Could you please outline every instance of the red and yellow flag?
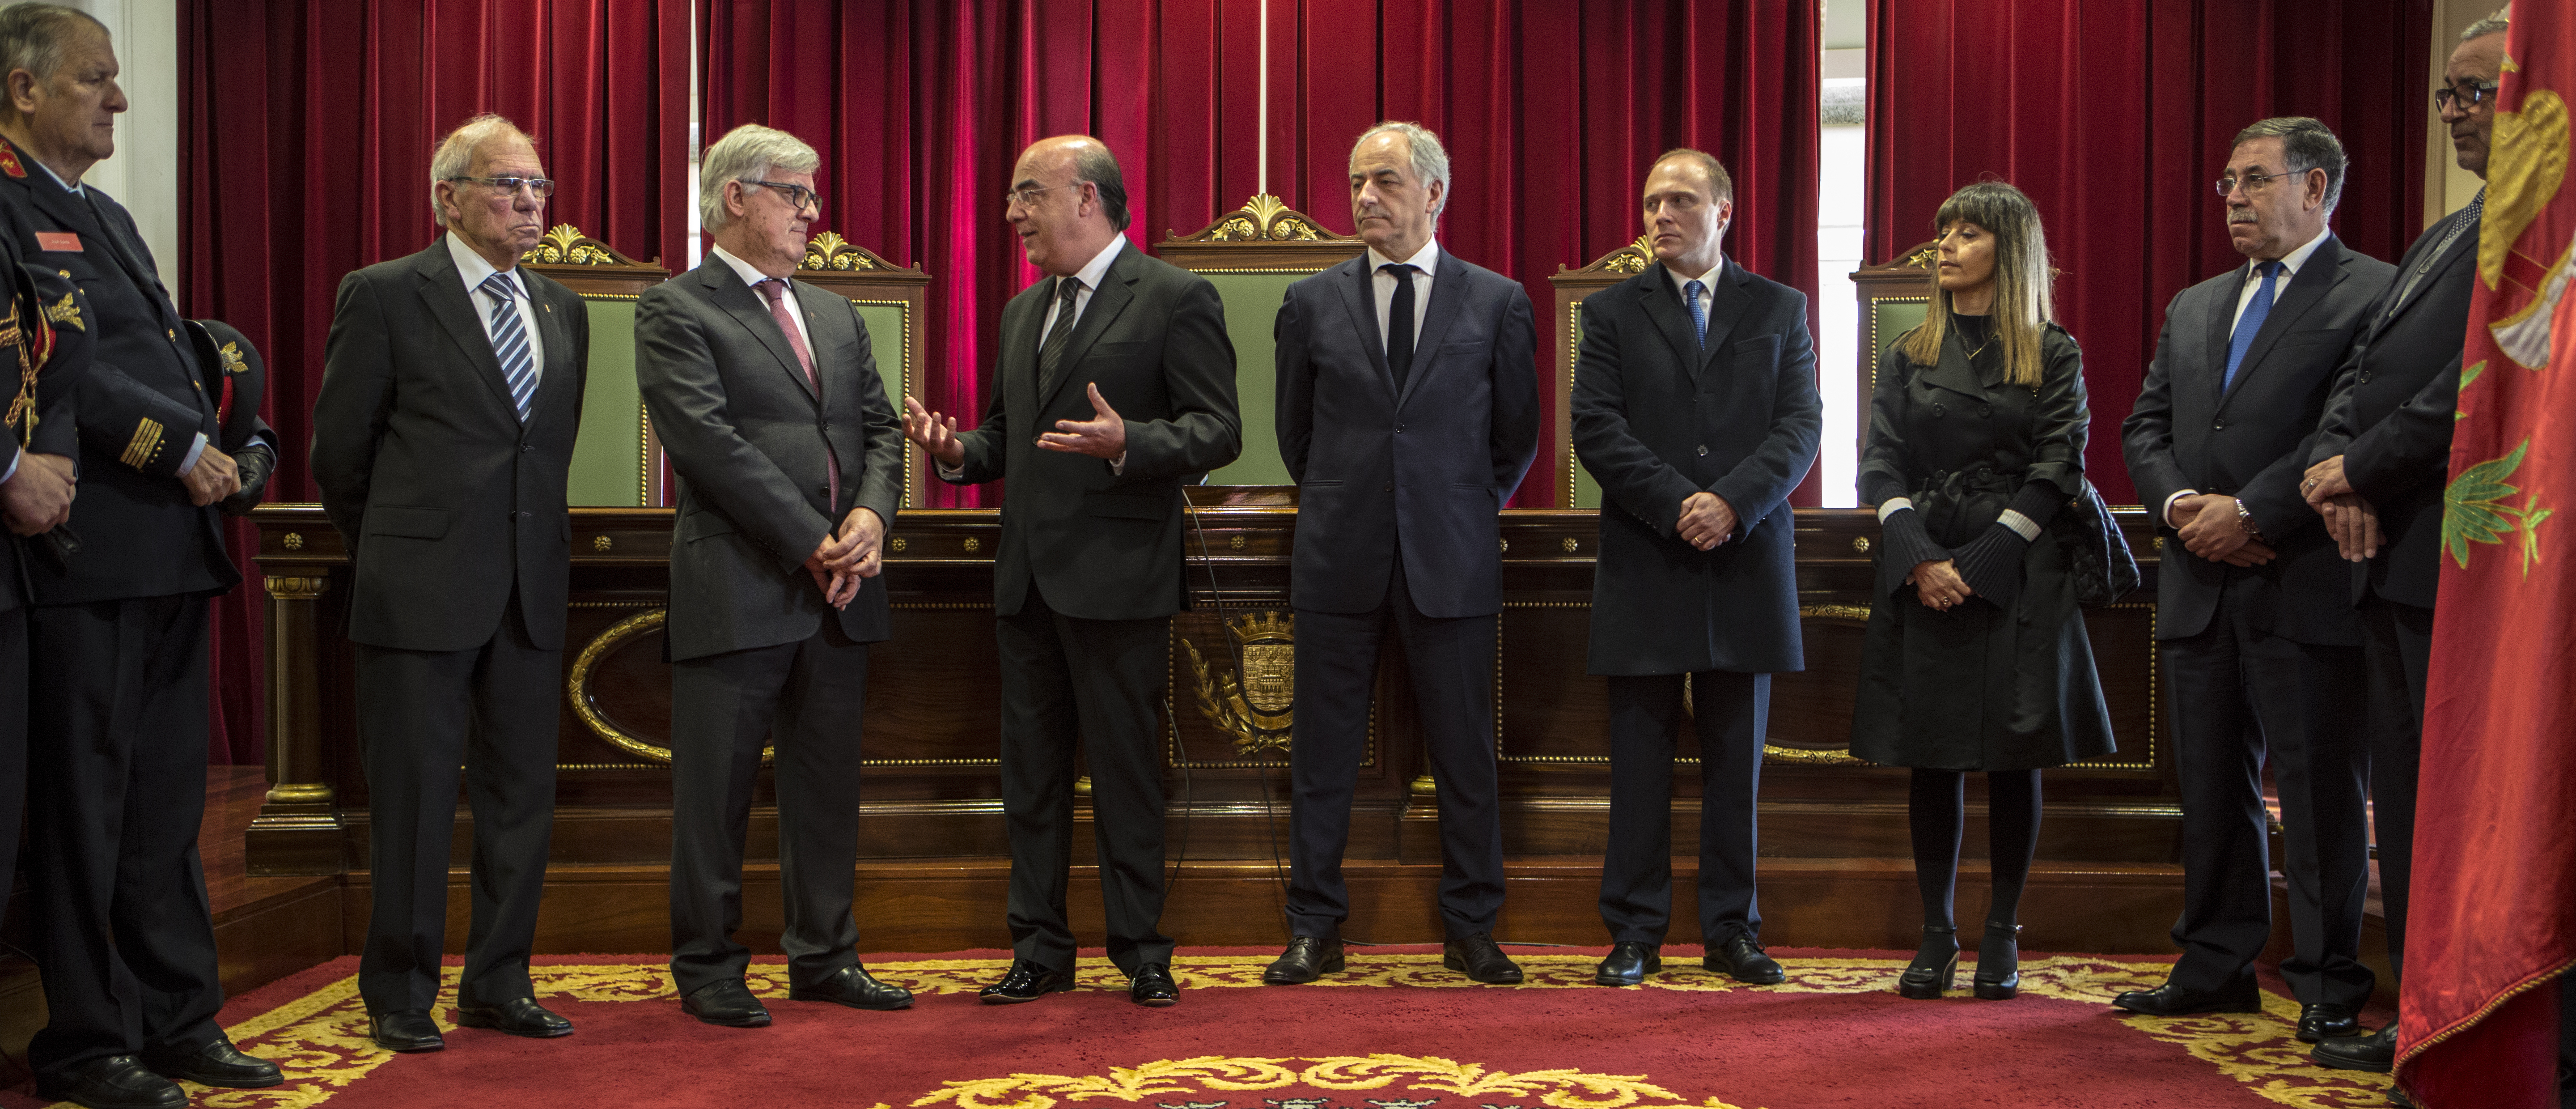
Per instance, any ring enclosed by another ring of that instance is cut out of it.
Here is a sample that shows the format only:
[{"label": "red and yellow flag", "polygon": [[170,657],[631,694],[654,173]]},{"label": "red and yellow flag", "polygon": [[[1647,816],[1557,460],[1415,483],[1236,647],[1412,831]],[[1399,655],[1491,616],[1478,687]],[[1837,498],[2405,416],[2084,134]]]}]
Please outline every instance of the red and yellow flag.
[{"label": "red and yellow flag", "polygon": [[2576,505],[2576,295],[2576,189],[2569,189],[2570,95],[2576,95],[2576,16],[2559,4],[2521,4],[2513,15],[2501,81],[2442,529],[2444,555],[2428,684],[2400,1037],[2399,1083],[2427,1106],[2556,1109],[2558,980],[2576,960],[2576,518],[2559,518]]}]

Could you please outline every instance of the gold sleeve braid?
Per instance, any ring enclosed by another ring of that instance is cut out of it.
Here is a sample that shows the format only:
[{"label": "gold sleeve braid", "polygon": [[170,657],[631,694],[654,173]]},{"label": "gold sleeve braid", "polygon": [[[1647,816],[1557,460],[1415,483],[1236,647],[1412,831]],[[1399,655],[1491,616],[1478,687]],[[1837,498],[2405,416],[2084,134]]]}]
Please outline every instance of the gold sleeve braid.
[{"label": "gold sleeve braid", "polygon": [[159,452],[163,442],[164,427],[155,420],[145,418],[140,420],[135,434],[120,459],[125,464],[140,470],[147,467]]}]

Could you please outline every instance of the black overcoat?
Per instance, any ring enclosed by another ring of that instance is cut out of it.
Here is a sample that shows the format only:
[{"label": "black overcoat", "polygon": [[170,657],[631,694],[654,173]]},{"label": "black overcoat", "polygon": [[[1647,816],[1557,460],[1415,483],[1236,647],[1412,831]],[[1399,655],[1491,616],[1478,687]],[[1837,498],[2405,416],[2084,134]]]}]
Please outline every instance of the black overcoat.
[{"label": "black overcoat", "polygon": [[[1868,625],[1850,749],[1856,756],[1881,764],[1957,770],[2020,770],[2062,765],[2114,751],[2112,732],[2066,557],[2053,533],[2045,529],[2024,551],[2022,589],[2004,608],[1978,596],[1947,612],[1926,607],[1903,579],[1910,567],[1881,564]],[[1874,505],[1900,495],[1911,498],[1933,541],[1955,551],[1993,523],[2027,483],[2046,482],[2070,499],[2081,492],[2088,419],[2079,350],[2071,335],[2051,324],[2042,342],[2043,378],[2037,389],[2004,383],[2000,341],[1972,361],[1952,328],[1937,366],[1922,368],[1893,346],[1880,360],[1858,484],[1862,499]]]}]

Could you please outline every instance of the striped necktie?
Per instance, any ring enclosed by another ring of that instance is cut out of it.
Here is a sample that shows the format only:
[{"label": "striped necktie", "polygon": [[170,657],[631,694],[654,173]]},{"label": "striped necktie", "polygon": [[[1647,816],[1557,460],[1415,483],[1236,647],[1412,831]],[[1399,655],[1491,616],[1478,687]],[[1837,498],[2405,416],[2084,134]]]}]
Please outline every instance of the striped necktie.
[{"label": "striped necktie", "polygon": [[496,357],[501,366],[519,418],[523,423],[529,414],[537,381],[532,349],[515,301],[518,290],[506,274],[495,272],[479,288],[494,300],[489,329]]}]

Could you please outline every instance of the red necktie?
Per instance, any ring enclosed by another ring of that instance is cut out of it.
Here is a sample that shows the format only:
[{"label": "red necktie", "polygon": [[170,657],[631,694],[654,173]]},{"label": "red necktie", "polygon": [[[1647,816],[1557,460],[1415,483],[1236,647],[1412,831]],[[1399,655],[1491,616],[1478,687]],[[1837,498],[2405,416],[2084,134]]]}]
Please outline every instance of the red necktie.
[{"label": "red necktie", "polygon": [[[819,408],[821,404],[822,392],[811,353],[786,298],[788,283],[783,279],[772,278],[759,282],[755,286],[767,302],[771,313],[794,351],[807,378],[814,390]],[[828,489],[833,513],[838,509],[838,470],[837,455],[826,438]],[[833,524],[837,532],[838,522],[835,518]]]}]

